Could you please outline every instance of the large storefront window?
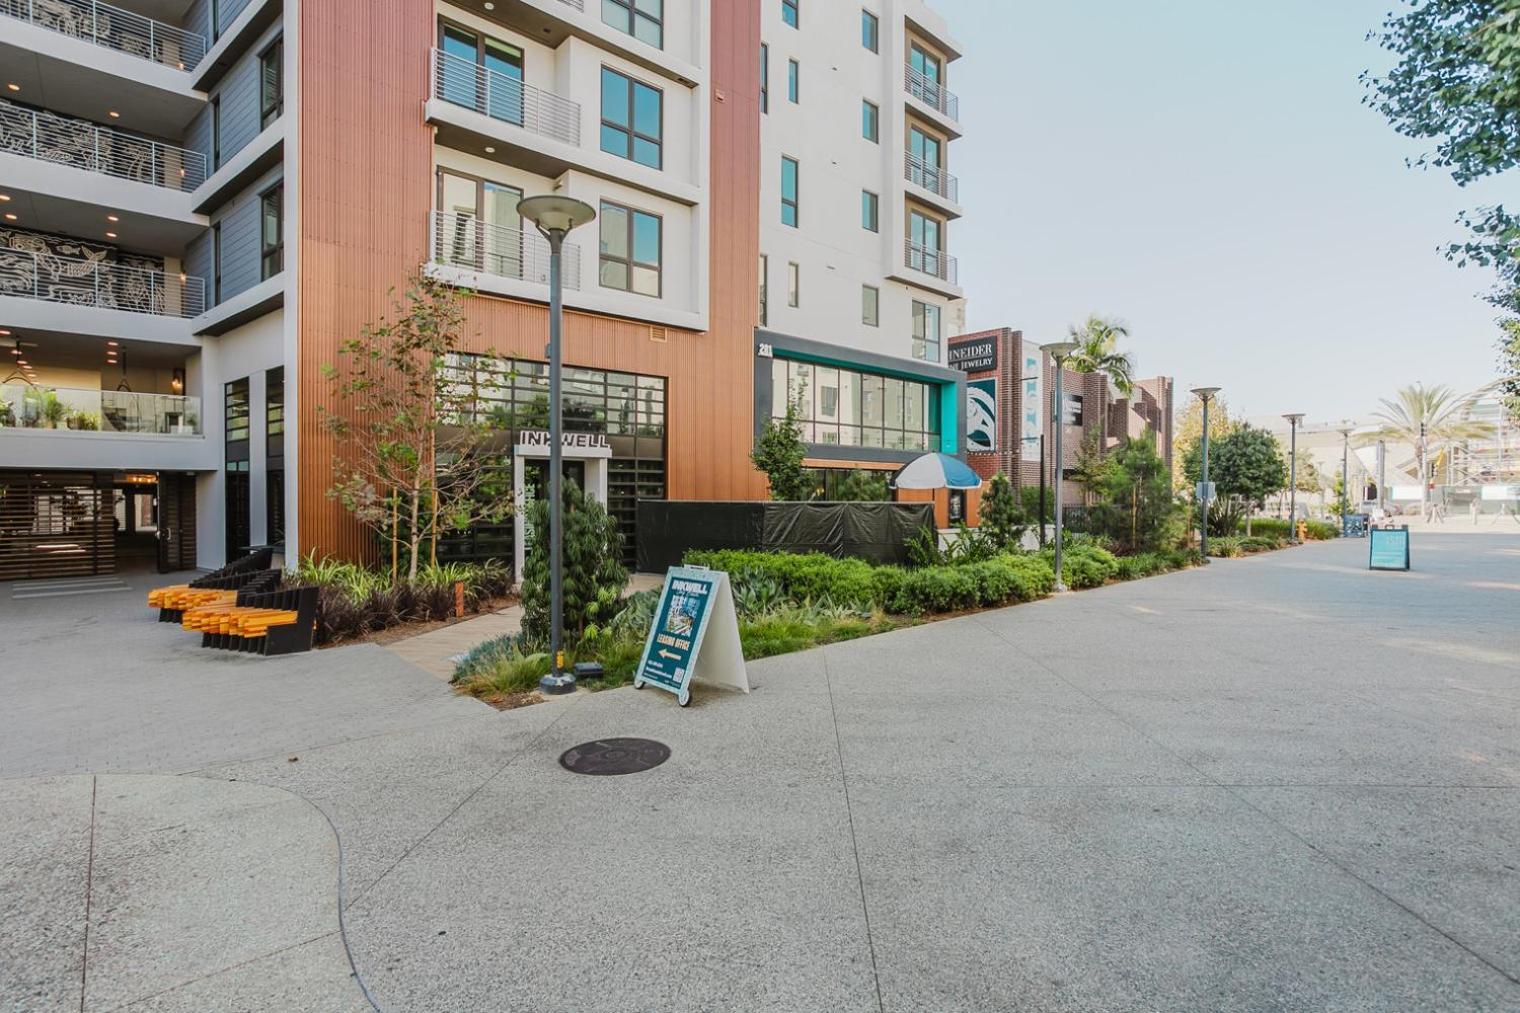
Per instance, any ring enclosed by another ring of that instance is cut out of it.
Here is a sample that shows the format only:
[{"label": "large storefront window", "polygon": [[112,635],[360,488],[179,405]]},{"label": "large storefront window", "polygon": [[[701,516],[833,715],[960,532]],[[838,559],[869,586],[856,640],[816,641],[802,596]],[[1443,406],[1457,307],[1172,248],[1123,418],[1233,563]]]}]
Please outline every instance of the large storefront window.
[{"label": "large storefront window", "polygon": [[251,419],[249,378],[245,377],[224,385],[225,424],[225,555],[229,562],[246,553],[251,543],[250,488],[250,429]]},{"label": "large storefront window", "polygon": [[[666,382],[664,378],[566,366],[563,372],[563,419],[565,432],[605,434],[613,450],[608,472],[609,513],[616,517],[625,538],[625,562],[632,564],[636,553],[636,507],[639,499],[665,497]],[[449,359],[450,380],[477,405],[477,420],[491,422],[501,429],[502,465],[510,477],[511,453],[519,432],[547,430],[549,422],[549,377],[546,363],[456,354]],[[513,523],[510,517],[500,524],[480,525],[468,532],[439,539],[439,559],[479,561],[490,558],[511,560],[513,552]]]},{"label": "large storefront window", "polygon": [[776,358],[772,362],[772,417],[784,418],[789,399],[798,406],[802,425],[802,439],[807,443],[919,451],[927,451],[939,447],[940,418],[938,385],[846,369]]}]

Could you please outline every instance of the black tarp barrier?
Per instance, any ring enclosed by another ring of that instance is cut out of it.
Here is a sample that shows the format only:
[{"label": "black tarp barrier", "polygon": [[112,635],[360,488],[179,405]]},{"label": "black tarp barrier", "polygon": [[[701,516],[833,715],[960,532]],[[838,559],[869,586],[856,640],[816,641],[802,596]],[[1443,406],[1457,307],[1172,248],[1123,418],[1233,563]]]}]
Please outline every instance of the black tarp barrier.
[{"label": "black tarp barrier", "polygon": [[640,500],[637,508],[638,570],[659,573],[678,563],[687,551],[703,549],[752,549],[793,552],[819,552],[838,557],[854,557],[880,564],[907,564],[906,541],[924,527],[934,528],[933,505],[926,503],[866,502],[705,502]]}]

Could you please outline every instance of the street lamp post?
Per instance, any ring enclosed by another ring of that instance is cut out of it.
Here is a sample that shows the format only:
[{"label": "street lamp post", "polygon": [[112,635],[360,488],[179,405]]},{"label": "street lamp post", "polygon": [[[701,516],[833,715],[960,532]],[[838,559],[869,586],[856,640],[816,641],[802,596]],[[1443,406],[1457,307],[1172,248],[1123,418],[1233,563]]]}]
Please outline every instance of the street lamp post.
[{"label": "street lamp post", "polygon": [[549,409],[549,563],[551,594],[551,671],[540,679],[540,691],[552,695],[572,692],[577,684],[573,674],[563,670],[563,611],[562,386],[562,248],[565,237],[573,229],[595,219],[595,210],[584,202],[560,195],[539,195],[522,200],[517,207],[521,217],[533,223],[550,246],[550,322],[547,354],[550,376]]},{"label": "street lamp post", "polygon": [[1202,403],[1201,472],[1199,498],[1201,502],[1200,529],[1200,546],[1203,564],[1208,564],[1207,543],[1208,512],[1210,499],[1209,470],[1209,404],[1221,387],[1201,387],[1192,389],[1192,393],[1199,397]]},{"label": "street lamp post", "polygon": [[1343,437],[1342,505],[1343,513],[1341,518],[1343,531],[1346,523],[1346,518],[1351,512],[1351,503],[1349,485],[1349,437],[1354,429],[1348,424],[1344,424],[1339,431]]},{"label": "street lamp post", "polygon": [[1064,464],[1063,440],[1064,426],[1064,409],[1063,378],[1064,362],[1078,346],[1073,340],[1045,345],[1045,350],[1053,357],[1055,364],[1055,382],[1053,388],[1052,424],[1055,434],[1054,465],[1054,493],[1055,547],[1054,559],[1055,581],[1054,590],[1059,593],[1068,590],[1063,579],[1063,532],[1064,514],[1062,498],[1062,488]]},{"label": "street lamp post", "polygon": [[1296,502],[1296,430],[1305,416],[1301,413],[1289,413],[1282,417],[1290,423],[1290,487],[1289,538],[1290,544],[1298,544],[1297,531]]}]

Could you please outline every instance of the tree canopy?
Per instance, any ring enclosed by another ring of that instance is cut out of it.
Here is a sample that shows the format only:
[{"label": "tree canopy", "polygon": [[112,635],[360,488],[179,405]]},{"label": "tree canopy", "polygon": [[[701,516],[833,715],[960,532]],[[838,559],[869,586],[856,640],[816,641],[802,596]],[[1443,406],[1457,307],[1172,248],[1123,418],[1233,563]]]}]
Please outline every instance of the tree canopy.
[{"label": "tree canopy", "polygon": [[[1288,468],[1277,439],[1267,430],[1242,423],[1231,428],[1224,436],[1210,438],[1210,481],[1214,483],[1220,497],[1237,497],[1259,507],[1267,497],[1285,488],[1288,482]],[[1185,457],[1185,472],[1190,482],[1196,483],[1201,477],[1201,441],[1189,449]]]},{"label": "tree canopy", "polygon": [[1068,370],[1079,373],[1101,373],[1107,377],[1116,390],[1127,397],[1132,392],[1134,365],[1130,353],[1118,351],[1119,340],[1129,337],[1129,331],[1123,323],[1105,319],[1093,314],[1080,326],[1070,326],[1069,338],[1078,345],[1064,364]]}]

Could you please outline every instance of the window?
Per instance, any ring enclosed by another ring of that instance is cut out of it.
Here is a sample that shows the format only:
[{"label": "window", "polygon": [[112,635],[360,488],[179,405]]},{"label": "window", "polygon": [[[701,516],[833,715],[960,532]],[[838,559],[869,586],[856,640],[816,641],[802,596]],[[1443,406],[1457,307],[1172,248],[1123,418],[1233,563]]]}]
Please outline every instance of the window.
[{"label": "window", "polygon": [[283,54],[282,40],[276,40],[260,56],[260,87],[261,129],[267,126],[280,116],[283,106],[282,68]]},{"label": "window", "polygon": [[879,232],[879,198],[877,194],[862,190],[862,228],[872,232]]},{"label": "window", "polygon": [[907,266],[938,277],[943,277],[947,266],[943,253],[943,243],[942,239],[943,223],[937,219],[929,217],[918,211],[909,211],[909,262]]},{"label": "window", "polygon": [[789,262],[787,270],[787,298],[789,307],[796,308],[800,306],[800,266],[795,262]]},{"label": "window", "polygon": [[782,18],[784,23],[794,28],[799,28],[799,6],[800,0],[781,0]]},{"label": "window", "polygon": [[657,215],[604,201],[601,205],[600,249],[600,284],[605,287],[658,298],[661,294],[661,273],[662,221]]},{"label": "window", "polygon": [[601,150],[659,170],[662,166],[662,138],[663,94],[658,90],[605,67],[602,71],[602,95]]},{"label": "window", "polygon": [[865,325],[875,327],[879,326],[879,289],[869,285],[864,285],[862,289],[862,321]]},{"label": "window", "polygon": [[762,43],[760,50],[760,110],[763,114],[768,112],[768,45]]},{"label": "window", "polygon": [[445,100],[507,122],[522,125],[524,121],[524,57],[521,49],[452,24],[440,23],[439,46],[443,53],[438,71],[440,95]]},{"label": "window", "polygon": [[879,143],[879,107],[868,100],[863,100],[862,107],[862,137],[874,143]]},{"label": "window", "polygon": [[914,43],[910,48],[909,62],[912,69],[918,73],[926,82],[933,84],[939,83],[941,78],[941,61]]},{"label": "window", "polygon": [[219,305],[222,301],[222,258],[221,223],[217,222],[212,225],[211,233],[212,259],[211,267],[213,276],[213,305]]},{"label": "window", "polygon": [[913,322],[913,357],[932,362],[940,362],[941,320],[941,310],[939,306],[916,301],[912,304]]},{"label": "window", "polygon": [[799,163],[794,159],[783,155],[782,160],[781,183],[782,223],[792,227],[799,227]]},{"label": "window", "polygon": [[939,138],[925,132],[915,125],[909,129],[909,181],[938,193],[943,193],[945,188],[941,171],[944,146]]},{"label": "window", "polygon": [[279,183],[261,195],[261,279],[269,279],[283,270],[283,224],[282,213],[283,183]]},{"label": "window", "polygon": [[794,104],[799,102],[800,74],[800,67],[798,61],[789,58],[788,63],[788,79],[787,83],[788,93],[788,100]]},{"label": "window", "polygon": [[663,0],[602,0],[602,18],[605,23],[659,49],[663,47]]},{"label": "window", "polygon": [[439,169],[436,198],[437,218],[433,256],[439,262],[509,278],[541,281],[542,264],[525,263],[523,253],[522,223],[516,207],[523,197],[521,189],[449,170]]},{"label": "window", "polygon": [[759,257],[759,324],[764,327],[768,322],[768,257],[762,253]]},{"label": "window", "polygon": [[773,418],[784,419],[788,399],[798,405],[803,439],[807,443],[917,451],[933,450],[939,446],[939,385],[847,369],[821,366],[779,358],[772,359],[771,369]]},{"label": "window", "polygon": [[212,141],[212,163],[213,169],[221,167],[221,108],[220,95],[212,96],[210,109]]},{"label": "window", "polygon": [[879,21],[876,15],[867,10],[862,10],[862,43],[865,48],[874,53],[879,52]]}]

